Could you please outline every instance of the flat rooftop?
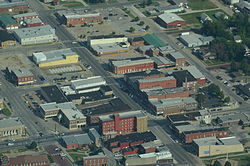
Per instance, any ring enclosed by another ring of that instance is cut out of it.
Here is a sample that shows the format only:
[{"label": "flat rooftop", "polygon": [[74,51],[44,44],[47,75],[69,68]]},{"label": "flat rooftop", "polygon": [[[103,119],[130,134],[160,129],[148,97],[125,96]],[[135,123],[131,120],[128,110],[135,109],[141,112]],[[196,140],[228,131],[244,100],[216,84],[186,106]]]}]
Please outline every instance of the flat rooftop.
[{"label": "flat rooftop", "polygon": [[63,136],[62,138],[66,145],[76,145],[74,144],[83,145],[87,145],[92,143],[91,139],[89,138],[88,134],[84,133],[85,134],[73,135]]},{"label": "flat rooftop", "polygon": [[194,139],[193,142],[199,146],[203,146],[216,145],[220,146],[221,145],[237,145],[241,144],[237,138],[235,137],[227,137],[223,138],[209,137],[205,137],[207,138]]},{"label": "flat rooftop", "polygon": [[154,61],[150,59],[146,58],[142,59],[137,59],[139,60],[128,59],[124,60],[112,61],[112,63],[113,65],[119,67],[127,66],[131,66],[143,64],[150,63],[154,63]]},{"label": "flat rooftop", "polygon": [[24,126],[24,125],[19,118],[15,117],[16,118],[6,118],[0,119],[0,128],[6,128],[19,127]]},{"label": "flat rooftop", "polygon": [[205,78],[205,76],[194,66],[185,66],[187,67],[182,67],[183,70],[187,70],[193,77],[197,79],[198,78]]},{"label": "flat rooftop", "polygon": [[179,132],[180,133],[184,132],[187,133],[200,132],[198,131],[203,132],[217,130],[223,130],[227,129],[225,127],[217,126],[206,125],[194,124],[191,124],[187,125],[181,125],[175,126],[175,127]]},{"label": "flat rooftop", "polygon": [[170,54],[173,58],[178,59],[185,58],[183,54],[177,51],[178,52],[171,52]]},{"label": "flat rooftop", "polygon": [[71,81],[71,87],[76,90],[79,89],[89,88],[99,86],[106,85],[106,81],[100,76],[92,76],[94,77],[89,77],[85,79],[83,79],[75,80]]},{"label": "flat rooftop", "polygon": [[[119,115],[121,119],[122,118],[135,117],[146,117],[146,115],[141,111],[132,111],[128,112],[122,112],[124,113],[115,114],[115,115]],[[113,114],[109,115],[105,115],[98,117],[101,119],[99,120],[105,121],[109,121],[114,120],[114,116]]]},{"label": "flat rooftop", "polygon": [[114,52],[119,51],[126,51],[130,49],[128,47],[124,47],[120,44],[122,43],[107,43],[105,44],[95,44],[91,45],[92,49],[98,53]]},{"label": "flat rooftop", "polygon": [[62,91],[55,85],[50,85],[52,86],[41,87],[42,94],[45,99],[48,103],[52,102],[61,103],[68,102],[67,98],[66,97]]},{"label": "flat rooftop", "polygon": [[11,71],[18,77],[34,76],[33,75],[33,74],[30,70],[22,68],[16,67],[8,67],[8,69],[11,73]]},{"label": "flat rooftop", "polygon": [[141,83],[145,83],[156,82],[167,81],[171,80],[175,80],[176,79],[172,76],[169,76],[165,77],[159,77],[153,78],[143,79],[139,79],[138,82]]},{"label": "flat rooftop", "polygon": [[13,15],[13,18],[16,18],[14,19],[19,18],[28,17],[33,16],[37,16],[39,15],[35,12],[31,12],[29,13],[25,13],[21,14]]},{"label": "flat rooftop", "polygon": [[158,16],[158,17],[166,23],[168,24],[175,21],[184,21],[182,18],[177,15],[173,13],[165,13]]},{"label": "flat rooftop", "polygon": [[195,77],[186,70],[180,70],[182,71],[177,71],[173,72],[173,75],[176,79],[177,80],[181,82],[185,82],[185,81],[189,82],[193,82],[196,81]]},{"label": "flat rooftop", "polygon": [[144,91],[147,95],[148,96],[154,96],[163,95],[172,94],[181,93],[185,91],[186,90],[182,87],[177,87],[175,88],[157,88],[147,89],[143,89],[143,93]]},{"label": "flat rooftop", "polygon": [[147,34],[141,37],[150,45],[152,45],[156,47],[161,47],[166,45],[166,43],[164,42],[158,37],[154,34]]},{"label": "flat rooftop", "polygon": [[28,38],[32,38],[42,36],[50,35],[54,35],[55,39],[56,38],[55,31],[56,30],[49,25],[45,25],[43,26],[35,27],[23,28],[14,30],[15,34],[16,33],[19,38],[23,39]]},{"label": "flat rooftop", "polygon": [[165,65],[174,65],[175,63],[171,61],[171,60],[166,57],[158,56],[152,56],[154,57],[150,57],[158,66]]},{"label": "flat rooftop", "polygon": [[8,2],[4,1],[6,2],[0,2],[0,8],[9,8],[17,6],[28,6],[28,3],[24,1],[18,2],[11,2],[13,3]]},{"label": "flat rooftop", "polygon": [[159,100],[155,99],[150,99],[150,102],[155,106],[158,108],[162,108],[175,106],[189,104],[193,103],[197,103],[197,102],[194,98],[190,97],[182,98],[176,97],[178,98],[172,98]]}]

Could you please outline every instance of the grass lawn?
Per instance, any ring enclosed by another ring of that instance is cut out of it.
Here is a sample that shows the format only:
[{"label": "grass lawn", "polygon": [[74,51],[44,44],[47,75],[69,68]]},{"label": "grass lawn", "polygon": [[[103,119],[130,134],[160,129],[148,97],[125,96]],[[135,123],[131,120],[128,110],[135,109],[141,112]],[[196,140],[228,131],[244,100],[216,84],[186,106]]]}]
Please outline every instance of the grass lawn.
[{"label": "grass lawn", "polygon": [[205,13],[213,19],[216,19],[214,16],[215,13],[220,11],[221,12],[225,13],[221,10],[219,9],[217,10],[210,11],[204,12],[199,12],[195,13],[185,14],[180,15],[180,17],[184,19],[188,24],[201,24],[199,18],[202,13]]},{"label": "grass lawn", "polygon": [[231,159],[239,162],[239,165],[237,166],[249,166],[250,164],[250,154],[246,154],[248,155],[233,157],[229,159]]},{"label": "grass lawn", "polygon": [[83,157],[87,155],[84,154],[76,153],[69,153],[69,154],[75,162],[80,161],[82,161]]},{"label": "grass lawn", "polygon": [[214,5],[211,1],[210,3],[210,0],[188,0],[189,7],[193,10],[197,10],[210,9],[216,8],[218,6]]},{"label": "grass lawn", "polygon": [[2,113],[6,116],[11,116],[12,113],[11,112],[5,105],[3,109],[2,108]]},{"label": "grass lawn", "polygon": [[224,64],[228,62],[224,62],[215,60],[205,60],[204,62],[209,66],[211,66],[223,64]]},{"label": "grass lawn", "polygon": [[[92,5],[100,5],[105,4],[103,3],[90,3],[90,0],[84,0],[87,4]],[[110,0],[106,2],[105,1],[106,4],[110,4],[115,3],[118,1],[116,0]]]},{"label": "grass lawn", "polygon": [[80,2],[74,1],[68,1],[70,2],[65,1],[61,1],[60,4],[61,4],[65,7],[70,8],[81,7],[85,6]]}]

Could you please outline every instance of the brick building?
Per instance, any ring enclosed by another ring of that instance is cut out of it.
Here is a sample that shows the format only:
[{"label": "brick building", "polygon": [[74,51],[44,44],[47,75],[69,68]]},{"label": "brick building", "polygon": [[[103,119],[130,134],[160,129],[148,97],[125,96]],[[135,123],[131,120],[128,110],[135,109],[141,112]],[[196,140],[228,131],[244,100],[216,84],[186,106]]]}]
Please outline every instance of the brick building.
[{"label": "brick building", "polygon": [[0,17],[0,24],[4,29],[9,30],[18,29],[19,25],[16,21],[17,20],[13,19],[11,15],[5,14],[1,14]]},{"label": "brick building", "polygon": [[91,156],[83,157],[83,166],[108,166],[108,157],[102,153],[99,153],[99,154]]},{"label": "brick building", "polygon": [[38,14],[36,12],[32,12],[30,13],[26,13],[14,15],[13,18],[18,22],[23,21],[29,19],[38,18]]},{"label": "brick building", "polygon": [[147,89],[143,90],[145,96],[148,100],[153,99],[158,99],[158,100],[171,98],[175,98],[179,97],[181,98],[188,97],[189,95],[189,91],[186,90],[182,87],[178,87],[174,88],[159,88]]},{"label": "brick building", "polygon": [[34,18],[30,19],[26,19],[24,22],[24,26],[25,25],[28,27],[34,27],[39,26],[43,26],[44,24],[41,20],[40,18]]},{"label": "brick building", "polygon": [[179,52],[173,52],[169,54],[169,59],[171,59],[174,63],[175,61],[175,66],[177,67],[181,67],[185,66],[186,60],[186,58]]},{"label": "brick building", "polygon": [[137,82],[138,89],[143,90],[143,89],[160,88],[175,88],[176,86],[176,80],[173,76],[169,76],[167,77],[150,78],[144,79],[139,79]]},{"label": "brick building", "polygon": [[112,71],[117,74],[123,74],[128,73],[139,72],[143,71],[150,70],[154,69],[154,62],[153,60],[144,58],[145,59],[131,59],[115,61],[111,61],[110,63]]},{"label": "brick building", "polygon": [[4,31],[0,30],[0,47],[3,48],[7,48],[14,47],[16,46],[16,42],[14,36],[6,31]]},{"label": "brick building", "polygon": [[174,29],[180,27],[184,27],[186,26],[186,22],[180,17],[177,15],[173,13],[165,13],[160,15],[159,15],[156,20],[161,26],[167,29]]},{"label": "brick building", "polygon": [[61,16],[61,18],[62,22],[66,25],[69,26],[73,26],[80,25],[86,23],[98,23],[102,21],[103,19],[100,13],[87,13],[83,11],[61,11],[57,13]]},{"label": "brick building", "polygon": [[215,136],[218,138],[228,137],[229,135],[229,131],[227,127],[213,126],[208,126],[206,125],[202,126],[199,124],[195,124],[181,125],[175,124],[173,127],[173,129],[176,135],[185,143],[192,143],[193,139],[204,138],[208,137]]},{"label": "brick building", "polygon": [[197,83],[197,79],[186,70],[183,70],[179,71],[173,72],[173,76],[176,78],[177,82],[177,87],[183,87],[187,89],[192,89],[196,88]]},{"label": "brick building", "polygon": [[194,66],[189,66],[185,67],[182,67],[183,70],[186,70],[196,79],[197,83],[197,84],[202,85],[206,83],[206,79],[204,75]]},{"label": "brick building", "polygon": [[29,7],[28,3],[24,1],[20,1],[22,2],[15,2],[9,3],[11,2],[6,2],[0,3],[0,14],[5,13],[15,13],[27,11]]},{"label": "brick building", "polygon": [[100,126],[101,130],[104,135],[116,135],[129,133],[136,132],[144,132],[148,130],[147,125],[147,116],[145,115],[140,111],[131,111],[133,112],[128,112],[117,114],[102,116],[100,117],[101,121]]},{"label": "brick building", "polygon": [[1,159],[1,166],[20,166],[29,165],[29,166],[33,165],[46,166],[50,166],[50,163],[48,158],[46,154],[42,154],[40,155],[23,155],[12,158],[8,158],[7,156],[3,156]]},{"label": "brick building", "polygon": [[144,39],[141,37],[136,37],[134,38],[130,38],[129,41],[132,46],[143,46],[145,43]]},{"label": "brick building", "polygon": [[6,70],[6,72],[9,78],[14,84],[20,86],[18,85],[30,84],[34,82],[34,75],[31,73],[32,72],[26,69],[14,67],[7,67]]}]

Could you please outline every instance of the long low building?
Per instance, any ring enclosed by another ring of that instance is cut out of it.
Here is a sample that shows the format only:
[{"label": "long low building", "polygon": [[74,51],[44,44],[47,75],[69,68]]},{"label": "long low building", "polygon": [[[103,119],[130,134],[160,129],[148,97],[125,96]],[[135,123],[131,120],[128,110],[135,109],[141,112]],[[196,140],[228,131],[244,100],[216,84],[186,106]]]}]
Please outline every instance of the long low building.
[{"label": "long low building", "polygon": [[130,59],[114,61],[111,61],[110,64],[113,72],[117,74],[123,74],[128,73],[139,72],[143,71],[150,70],[154,69],[154,61],[150,59],[145,58],[143,59]]},{"label": "long low building", "polygon": [[176,79],[172,76],[168,76],[164,77],[160,77],[152,78],[141,79],[137,80],[137,83],[138,89],[143,90],[143,89],[158,88],[175,88],[176,86]]},{"label": "long low building", "polygon": [[162,114],[166,115],[178,113],[182,112],[191,111],[196,109],[198,105],[197,101],[194,98],[190,97],[182,98],[176,97],[178,98],[161,99],[163,100],[153,99],[149,100],[150,105],[154,112],[158,115]]},{"label": "long low building", "polygon": [[230,137],[220,138],[212,137],[209,137],[205,138],[195,139],[193,140],[193,144],[192,146],[194,150],[194,153],[199,157],[205,157],[210,156],[221,155],[231,153],[242,152],[244,151],[244,147],[243,146],[236,137]]},{"label": "long low building", "polygon": [[78,61],[78,57],[79,57],[76,52],[75,52],[70,49],[62,49],[58,50],[48,51],[43,52],[39,52],[33,53],[33,59],[36,64],[40,67],[47,67],[63,65],[71,64],[79,62]]},{"label": "long low building", "polygon": [[46,26],[33,27],[25,28],[14,30],[14,34],[16,38],[21,44],[22,45],[26,45],[37,44],[54,42],[58,41],[58,38],[55,33],[55,29],[53,28],[49,25],[44,25]]},{"label": "long low building", "polygon": [[28,2],[23,1],[19,2],[14,2],[2,1],[4,2],[0,2],[0,13],[15,13],[27,11],[29,7]]},{"label": "long low building", "polygon": [[196,47],[204,45],[208,45],[214,38],[211,36],[202,36],[198,34],[192,33],[185,33],[181,35],[180,38],[179,38],[182,43],[188,47]]}]

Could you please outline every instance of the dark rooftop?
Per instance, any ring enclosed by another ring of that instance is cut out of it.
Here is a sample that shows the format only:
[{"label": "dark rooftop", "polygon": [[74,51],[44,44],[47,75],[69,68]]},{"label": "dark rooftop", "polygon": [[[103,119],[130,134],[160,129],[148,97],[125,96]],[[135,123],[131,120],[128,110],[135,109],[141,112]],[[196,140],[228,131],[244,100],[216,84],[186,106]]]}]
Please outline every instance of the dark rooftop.
[{"label": "dark rooftop", "polygon": [[140,141],[147,142],[153,141],[157,139],[155,135],[150,131],[151,132],[135,133],[124,135],[119,135],[114,138],[108,140],[107,143],[109,144],[113,142],[121,142],[119,143],[125,142],[129,142],[131,143]]},{"label": "dark rooftop", "polygon": [[96,106],[98,107],[83,109],[83,113],[85,114],[96,115],[103,115],[116,113],[129,111],[132,109],[120,99],[118,98],[116,98],[112,100],[107,103],[100,105]]},{"label": "dark rooftop", "polygon": [[181,132],[185,135],[187,134],[202,133],[216,131],[226,131],[229,129],[226,127],[222,127],[218,128],[214,128],[204,129],[199,130],[185,131]]},{"label": "dark rooftop", "polygon": [[0,30],[0,42],[4,42],[10,40],[14,40],[15,42],[15,40],[14,36],[6,31]]},{"label": "dark rooftop", "polygon": [[188,82],[192,82],[197,80],[186,70],[181,70],[183,71],[179,71],[173,72],[173,76],[177,79],[177,81],[183,82],[187,81]]},{"label": "dark rooftop", "polygon": [[130,40],[130,41],[135,42],[139,41],[143,41],[145,40],[141,37],[135,37],[131,39]]},{"label": "dark rooftop", "polygon": [[200,116],[201,116],[200,112],[190,112],[192,113],[181,114],[169,115],[168,118],[171,122],[176,123],[174,122],[187,121],[196,121],[195,117]]},{"label": "dark rooftop", "polygon": [[125,76],[128,77],[136,77],[141,78],[150,76],[160,74],[161,74],[163,73],[157,70],[152,70],[150,71],[146,71],[131,73],[126,73]]},{"label": "dark rooftop", "polygon": [[87,38],[92,39],[103,39],[112,38],[116,38],[125,37],[125,35],[101,35],[99,36],[90,36]]},{"label": "dark rooftop", "polygon": [[56,85],[52,85],[52,86],[41,87],[41,93],[47,102],[52,102],[61,103],[68,102],[68,100],[64,94]]}]

